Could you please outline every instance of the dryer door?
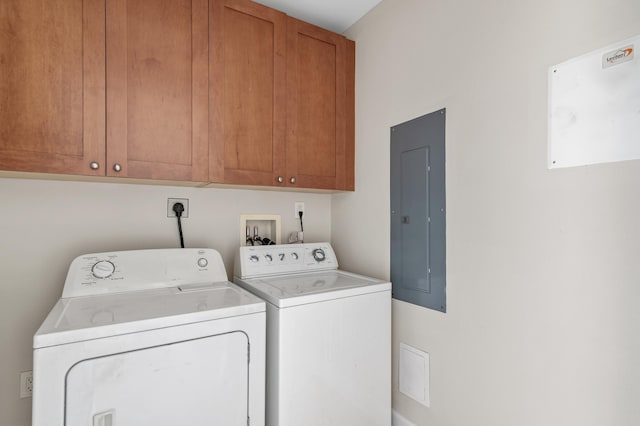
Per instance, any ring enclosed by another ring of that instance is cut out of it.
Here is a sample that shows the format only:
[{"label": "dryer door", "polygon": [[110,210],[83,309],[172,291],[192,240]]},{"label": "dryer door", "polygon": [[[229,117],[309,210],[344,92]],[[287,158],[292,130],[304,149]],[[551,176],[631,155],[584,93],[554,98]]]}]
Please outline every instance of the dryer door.
[{"label": "dryer door", "polygon": [[74,365],[67,373],[65,426],[209,426],[213,425],[246,426],[248,415],[248,337],[242,332],[228,333],[85,360]]}]

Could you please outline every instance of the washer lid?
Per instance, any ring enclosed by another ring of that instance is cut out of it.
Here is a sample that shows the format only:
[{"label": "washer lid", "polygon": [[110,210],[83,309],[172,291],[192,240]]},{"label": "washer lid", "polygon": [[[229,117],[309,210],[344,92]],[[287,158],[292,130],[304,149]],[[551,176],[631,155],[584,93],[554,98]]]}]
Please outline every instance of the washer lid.
[{"label": "washer lid", "polygon": [[154,329],[243,315],[265,311],[265,302],[230,282],[219,282],[185,285],[178,287],[68,298],[63,298],[59,300],[34,336],[34,348],[39,348]]},{"label": "washer lid", "polygon": [[337,270],[297,274],[293,274],[259,278],[245,279],[241,280],[236,278],[237,283],[272,304],[281,308],[312,303],[376,292],[391,290],[391,283],[359,275]]}]

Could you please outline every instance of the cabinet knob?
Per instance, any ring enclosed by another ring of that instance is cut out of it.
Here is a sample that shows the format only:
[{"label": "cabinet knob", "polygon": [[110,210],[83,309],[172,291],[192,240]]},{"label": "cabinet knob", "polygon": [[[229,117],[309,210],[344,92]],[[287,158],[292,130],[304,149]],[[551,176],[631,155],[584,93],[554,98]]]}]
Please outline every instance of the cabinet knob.
[{"label": "cabinet knob", "polygon": [[297,183],[296,182],[296,178],[295,177],[291,177],[290,179],[290,183],[293,184]]},{"label": "cabinet knob", "polygon": [[93,170],[95,170],[99,169],[99,163],[97,162],[91,162],[90,164],[90,168]]},{"label": "cabinet knob", "polygon": [[117,172],[120,172],[122,169],[121,165],[119,163],[115,163],[113,166],[113,170]]},{"label": "cabinet knob", "polygon": [[283,176],[278,176],[276,180],[277,180],[278,183],[283,183],[284,179]]}]

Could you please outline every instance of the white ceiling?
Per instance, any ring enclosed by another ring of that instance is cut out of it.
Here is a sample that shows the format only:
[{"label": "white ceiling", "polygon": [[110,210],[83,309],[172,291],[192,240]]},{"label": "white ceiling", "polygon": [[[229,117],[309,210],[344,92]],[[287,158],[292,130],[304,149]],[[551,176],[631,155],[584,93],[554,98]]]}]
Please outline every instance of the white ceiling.
[{"label": "white ceiling", "polygon": [[382,0],[256,0],[257,2],[286,13],[291,16],[314,24],[338,33],[342,33],[363,16],[377,5]]}]

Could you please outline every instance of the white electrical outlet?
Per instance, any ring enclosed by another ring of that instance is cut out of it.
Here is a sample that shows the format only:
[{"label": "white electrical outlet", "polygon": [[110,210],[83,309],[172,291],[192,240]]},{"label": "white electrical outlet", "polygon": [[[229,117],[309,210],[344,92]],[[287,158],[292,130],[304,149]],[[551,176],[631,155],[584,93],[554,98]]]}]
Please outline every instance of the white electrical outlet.
[{"label": "white electrical outlet", "polygon": [[32,396],[33,388],[33,375],[32,371],[20,372],[20,398],[27,398]]},{"label": "white electrical outlet", "polygon": [[303,214],[303,218],[304,218],[305,204],[304,202],[295,202],[294,205],[294,218],[299,219],[299,213],[301,210]]},{"label": "white electrical outlet", "polygon": [[167,203],[167,217],[169,218],[176,217],[176,213],[173,209],[174,204],[178,203],[182,203],[184,207],[184,210],[182,214],[182,218],[189,218],[189,199],[179,198],[168,198]]}]

